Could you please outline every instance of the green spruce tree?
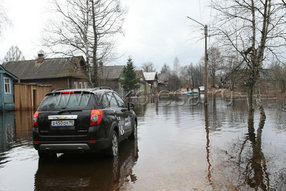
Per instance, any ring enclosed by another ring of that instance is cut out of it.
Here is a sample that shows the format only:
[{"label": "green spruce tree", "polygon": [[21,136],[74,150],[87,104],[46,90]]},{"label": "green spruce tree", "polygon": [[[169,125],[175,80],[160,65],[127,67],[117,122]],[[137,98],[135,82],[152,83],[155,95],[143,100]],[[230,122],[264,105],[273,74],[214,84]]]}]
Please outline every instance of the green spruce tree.
[{"label": "green spruce tree", "polygon": [[123,71],[123,75],[121,80],[120,81],[121,84],[123,88],[126,92],[128,92],[135,89],[139,87],[138,83],[139,81],[140,80],[136,78],[136,74],[132,59],[131,60],[130,56],[127,62],[127,64],[124,68]]}]

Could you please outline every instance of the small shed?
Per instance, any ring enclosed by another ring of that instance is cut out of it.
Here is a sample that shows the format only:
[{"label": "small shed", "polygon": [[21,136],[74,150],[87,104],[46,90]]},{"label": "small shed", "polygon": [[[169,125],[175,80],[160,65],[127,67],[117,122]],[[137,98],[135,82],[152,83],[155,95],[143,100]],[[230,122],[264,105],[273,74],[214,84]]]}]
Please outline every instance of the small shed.
[{"label": "small shed", "polygon": [[150,91],[155,94],[159,93],[158,92],[158,77],[157,72],[144,72],[143,75],[144,73],[145,80],[150,86]]},{"label": "small shed", "polygon": [[1,64],[0,67],[0,110],[4,111],[5,110],[14,110],[15,105],[14,104],[14,87],[13,89],[14,82],[18,80],[18,78],[14,75],[6,70]]}]

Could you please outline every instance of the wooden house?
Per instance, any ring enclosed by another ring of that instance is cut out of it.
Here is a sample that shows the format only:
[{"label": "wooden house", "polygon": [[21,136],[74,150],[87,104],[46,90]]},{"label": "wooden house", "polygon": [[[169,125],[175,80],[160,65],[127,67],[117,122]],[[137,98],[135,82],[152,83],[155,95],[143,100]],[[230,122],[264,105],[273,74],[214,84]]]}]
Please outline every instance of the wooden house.
[{"label": "wooden house", "polygon": [[13,110],[14,108],[14,90],[13,86],[14,82],[18,80],[18,78],[13,74],[8,71],[2,66],[0,64],[0,110]]},{"label": "wooden house", "polygon": [[102,86],[106,86],[110,87],[114,90],[118,92],[122,97],[124,93],[123,89],[120,84],[120,80],[123,76],[123,73],[124,65],[115,65],[113,66],[101,66],[99,69],[99,73],[102,75],[100,85]]},{"label": "wooden house", "polygon": [[11,73],[15,75],[20,79],[21,83],[51,84],[52,89],[73,88],[88,88],[88,78],[86,74],[85,68],[86,66],[84,58],[82,56],[61,58],[44,58],[44,54],[39,54],[37,59],[33,60],[13,61],[8,62],[3,64],[4,68]]}]

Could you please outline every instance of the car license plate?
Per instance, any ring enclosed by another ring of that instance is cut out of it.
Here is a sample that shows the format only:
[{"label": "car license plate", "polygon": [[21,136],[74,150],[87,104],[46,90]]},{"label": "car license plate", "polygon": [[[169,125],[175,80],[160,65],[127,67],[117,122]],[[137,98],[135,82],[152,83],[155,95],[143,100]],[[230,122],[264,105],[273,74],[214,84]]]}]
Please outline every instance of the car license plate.
[{"label": "car license plate", "polygon": [[51,124],[52,127],[61,127],[74,126],[74,120],[59,120],[57,121],[52,121]]}]

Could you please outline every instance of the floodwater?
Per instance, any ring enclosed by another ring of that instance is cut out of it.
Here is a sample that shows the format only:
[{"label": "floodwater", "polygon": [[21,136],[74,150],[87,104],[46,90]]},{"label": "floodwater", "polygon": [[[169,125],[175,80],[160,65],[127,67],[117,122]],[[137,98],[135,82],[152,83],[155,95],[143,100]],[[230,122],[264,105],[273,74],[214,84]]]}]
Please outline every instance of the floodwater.
[{"label": "floodwater", "polygon": [[76,154],[70,155],[59,155],[54,159],[46,161],[39,160],[37,153],[32,147],[31,128],[32,111],[0,113],[0,191],[13,191],[17,190],[26,191],[64,190],[99,191],[111,190],[168,191],[248,190],[275,190],[282,191],[286,190],[286,113],[283,109],[283,101],[271,100],[263,100],[267,117],[264,125],[259,123],[259,116],[255,115],[254,124],[248,123],[247,104],[245,100],[235,100],[232,105],[228,105],[226,100],[218,99],[209,102],[208,113],[204,112],[203,104],[192,106],[188,104],[177,105],[173,103],[167,105],[163,102],[151,103],[136,108],[138,116],[138,140],[134,141],[125,140],[120,147],[120,157],[113,159],[105,158],[100,153],[93,155]]}]

